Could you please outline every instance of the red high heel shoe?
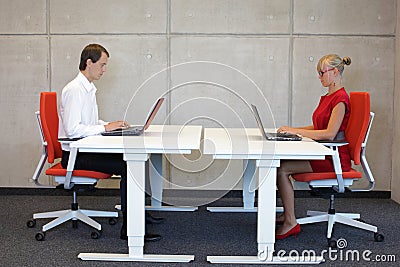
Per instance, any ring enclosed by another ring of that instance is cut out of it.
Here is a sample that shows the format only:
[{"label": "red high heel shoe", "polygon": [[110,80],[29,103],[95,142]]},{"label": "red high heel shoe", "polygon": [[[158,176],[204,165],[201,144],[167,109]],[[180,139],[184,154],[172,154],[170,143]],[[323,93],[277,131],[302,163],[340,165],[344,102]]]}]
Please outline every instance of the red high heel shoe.
[{"label": "red high heel shoe", "polygon": [[275,237],[276,240],[281,240],[286,238],[292,235],[295,237],[300,233],[301,229],[299,224],[296,224],[294,227],[285,233],[283,234],[276,234]]}]

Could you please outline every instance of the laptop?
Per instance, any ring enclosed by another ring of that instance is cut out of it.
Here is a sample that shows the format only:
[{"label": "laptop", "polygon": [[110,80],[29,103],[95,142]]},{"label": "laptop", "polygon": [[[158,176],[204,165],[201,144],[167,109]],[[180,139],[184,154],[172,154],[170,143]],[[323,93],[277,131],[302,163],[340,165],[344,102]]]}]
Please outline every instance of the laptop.
[{"label": "laptop", "polygon": [[122,136],[120,135],[127,136],[138,136],[143,134],[145,130],[149,127],[152,121],[156,115],[164,100],[164,98],[159,98],[155,104],[154,105],[152,110],[148,116],[144,125],[142,126],[130,126],[126,128],[118,129],[111,131],[107,131],[101,132],[101,135],[106,136]]},{"label": "laptop", "polygon": [[302,137],[301,136],[296,134],[286,133],[281,132],[281,133],[274,132],[274,133],[267,132],[266,133],[264,128],[259,114],[256,106],[252,104],[251,106],[258,125],[260,131],[262,135],[266,140],[275,141],[301,141]]}]

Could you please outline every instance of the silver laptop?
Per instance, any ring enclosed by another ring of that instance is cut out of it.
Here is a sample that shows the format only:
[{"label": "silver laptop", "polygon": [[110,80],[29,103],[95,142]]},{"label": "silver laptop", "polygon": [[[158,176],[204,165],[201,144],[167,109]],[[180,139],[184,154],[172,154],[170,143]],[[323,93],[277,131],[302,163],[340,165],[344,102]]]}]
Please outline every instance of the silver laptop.
[{"label": "silver laptop", "polygon": [[259,114],[256,106],[252,104],[251,106],[258,125],[260,131],[262,135],[266,140],[277,141],[301,141],[302,139],[301,135],[286,133],[279,133],[275,132],[273,133],[267,132],[266,133],[264,128]]},{"label": "silver laptop", "polygon": [[155,104],[154,105],[152,110],[148,116],[144,125],[142,126],[130,126],[126,128],[118,129],[111,131],[105,131],[101,133],[101,135],[106,136],[122,136],[120,135],[127,136],[138,136],[144,133],[144,132],[150,125],[152,121],[156,115],[164,100],[164,98],[159,98]]}]

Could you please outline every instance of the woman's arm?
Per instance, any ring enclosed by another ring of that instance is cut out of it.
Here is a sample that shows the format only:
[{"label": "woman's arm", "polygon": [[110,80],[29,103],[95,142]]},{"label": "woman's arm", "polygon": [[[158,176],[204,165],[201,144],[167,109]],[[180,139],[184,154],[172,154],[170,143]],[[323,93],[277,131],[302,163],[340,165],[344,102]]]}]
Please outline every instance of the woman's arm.
[{"label": "woman's arm", "polygon": [[314,128],[314,126],[312,125],[308,125],[310,126],[296,127],[282,126],[279,128],[278,128],[277,132],[287,132],[294,133],[295,129],[300,130],[298,129],[313,130]]},{"label": "woman's arm", "polygon": [[286,132],[298,134],[316,140],[333,140],[337,134],[342,123],[345,113],[345,105],[342,101],[333,108],[331,116],[328,125],[327,129],[321,130],[314,130],[313,126],[310,126],[298,128],[284,126],[278,129],[278,132]]}]

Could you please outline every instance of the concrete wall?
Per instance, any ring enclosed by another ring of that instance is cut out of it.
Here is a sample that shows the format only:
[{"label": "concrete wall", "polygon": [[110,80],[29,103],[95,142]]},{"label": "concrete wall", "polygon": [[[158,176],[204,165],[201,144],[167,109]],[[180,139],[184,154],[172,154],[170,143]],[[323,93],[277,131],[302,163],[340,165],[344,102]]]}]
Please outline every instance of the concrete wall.
[{"label": "concrete wall", "polygon": [[[61,91],[62,87],[77,74],[79,57],[82,48],[88,43],[97,42],[103,44],[111,54],[107,74],[96,83],[101,117],[106,120],[120,119],[125,116],[130,123],[142,123],[155,98],[163,94],[168,98],[155,123],[188,124],[201,124],[205,126],[256,127],[255,121],[245,103],[258,103],[268,127],[285,124],[297,126],[311,123],[311,114],[324,90],[319,83],[315,67],[320,57],[328,53],[337,53],[342,56],[351,56],[353,64],[345,69],[343,83],[348,91],[370,91],[373,109],[376,115],[369,142],[367,156],[377,181],[376,190],[391,190],[392,174],[392,153],[397,156],[398,150],[392,150],[393,132],[395,84],[397,0],[391,0],[219,0],[122,0],[118,1],[40,0],[34,1],[16,0],[12,1],[0,0],[0,42],[1,60],[0,64],[1,124],[4,135],[1,139],[0,186],[30,187],[34,186],[30,180],[41,151],[34,113],[38,109],[39,91]],[[213,181],[212,188],[230,188],[235,186],[243,168],[241,162],[214,161],[197,153],[189,156],[166,158],[164,172],[170,188],[187,187],[205,188]],[[202,62],[178,65],[196,61]],[[43,176],[42,180],[52,180]]]}]

